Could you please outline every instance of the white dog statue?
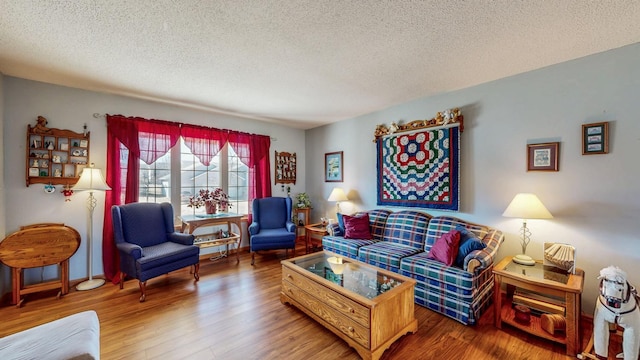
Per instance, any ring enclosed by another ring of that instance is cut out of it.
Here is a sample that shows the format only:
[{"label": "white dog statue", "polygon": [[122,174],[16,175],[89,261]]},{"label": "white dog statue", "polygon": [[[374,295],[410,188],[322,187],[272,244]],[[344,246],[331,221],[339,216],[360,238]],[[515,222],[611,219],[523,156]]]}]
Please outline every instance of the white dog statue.
[{"label": "white dog statue", "polygon": [[609,331],[609,323],[620,325],[623,329],[623,353],[616,356],[625,360],[638,360],[640,349],[640,312],[638,295],[636,289],[627,282],[627,273],[615,266],[610,266],[600,271],[600,293],[596,305],[593,322],[594,349],[597,356],[604,359],[608,357]]}]

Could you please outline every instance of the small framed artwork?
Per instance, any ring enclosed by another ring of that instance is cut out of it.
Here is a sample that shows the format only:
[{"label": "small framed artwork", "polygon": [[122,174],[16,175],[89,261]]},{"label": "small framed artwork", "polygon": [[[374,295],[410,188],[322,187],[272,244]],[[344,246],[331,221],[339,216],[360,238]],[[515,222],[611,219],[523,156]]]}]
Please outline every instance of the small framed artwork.
[{"label": "small framed artwork", "polygon": [[608,122],[599,122],[601,123],[583,124],[582,127],[582,155],[602,154],[606,154],[609,152],[608,145]]},{"label": "small framed artwork", "polygon": [[527,145],[527,171],[558,171],[559,146],[560,142],[552,142],[554,143],[530,144]]},{"label": "small framed artwork", "polygon": [[80,147],[85,148],[88,146],[88,141],[83,139],[84,140],[80,140]]},{"label": "small framed artwork", "polygon": [[325,182],[343,182],[343,152],[341,151],[339,152],[325,153]]}]

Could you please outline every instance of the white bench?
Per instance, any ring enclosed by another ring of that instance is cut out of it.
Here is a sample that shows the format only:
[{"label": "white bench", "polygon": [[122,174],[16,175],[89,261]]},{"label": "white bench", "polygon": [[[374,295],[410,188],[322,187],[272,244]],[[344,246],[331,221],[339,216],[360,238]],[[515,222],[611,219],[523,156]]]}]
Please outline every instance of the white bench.
[{"label": "white bench", "polygon": [[100,360],[100,325],[96,312],[91,310],[75,314],[10,335],[0,339],[0,359],[7,360],[38,359],[42,360],[49,359],[54,360],[67,359],[82,360],[87,359]]}]

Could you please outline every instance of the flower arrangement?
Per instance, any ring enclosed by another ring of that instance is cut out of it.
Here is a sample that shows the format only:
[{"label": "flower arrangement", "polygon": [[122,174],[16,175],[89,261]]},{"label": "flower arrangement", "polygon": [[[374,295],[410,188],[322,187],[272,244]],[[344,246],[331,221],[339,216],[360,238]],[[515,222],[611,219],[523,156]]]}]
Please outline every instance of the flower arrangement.
[{"label": "flower arrangement", "polygon": [[217,188],[212,191],[208,189],[201,189],[197,196],[193,196],[189,198],[189,202],[188,207],[198,208],[202,206],[218,206],[222,208],[227,208],[233,206],[229,201],[228,195],[220,188]]}]

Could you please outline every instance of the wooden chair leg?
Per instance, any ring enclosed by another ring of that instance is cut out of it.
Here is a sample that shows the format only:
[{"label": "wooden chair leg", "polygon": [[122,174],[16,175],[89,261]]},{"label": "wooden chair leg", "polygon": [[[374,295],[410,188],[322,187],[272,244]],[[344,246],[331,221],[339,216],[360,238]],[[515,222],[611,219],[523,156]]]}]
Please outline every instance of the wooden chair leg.
[{"label": "wooden chair leg", "polygon": [[254,266],[255,262],[255,252],[252,252],[251,255],[251,265]]},{"label": "wooden chair leg", "polygon": [[121,270],[120,275],[120,280],[119,284],[121,291],[123,288],[123,287],[125,275]]},{"label": "wooden chair leg", "polygon": [[143,281],[139,281],[139,286],[141,291],[140,302],[144,302],[146,299],[146,281],[142,282]]},{"label": "wooden chair leg", "polygon": [[199,281],[199,265],[201,264],[197,263],[194,266],[194,275],[195,281]]}]

